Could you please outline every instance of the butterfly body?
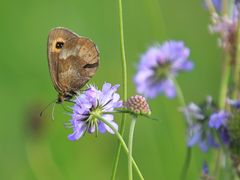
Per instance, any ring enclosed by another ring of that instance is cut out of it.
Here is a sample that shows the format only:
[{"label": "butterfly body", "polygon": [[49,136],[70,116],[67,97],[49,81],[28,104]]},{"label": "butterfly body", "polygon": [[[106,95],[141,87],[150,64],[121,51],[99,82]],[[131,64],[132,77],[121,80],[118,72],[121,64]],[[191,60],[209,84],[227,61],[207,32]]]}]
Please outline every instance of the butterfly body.
[{"label": "butterfly body", "polygon": [[99,52],[94,42],[87,38],[79,36],[66,28],[59,27],[51,30],[48,37],[48,61],[49,69],[52,81],[54,86],[58,93],[58,97],[57,102],[60,103],[67,100],[71,99],[76,93],[80,89],[86,84],[95,73],[98,67],[99,63]]}]

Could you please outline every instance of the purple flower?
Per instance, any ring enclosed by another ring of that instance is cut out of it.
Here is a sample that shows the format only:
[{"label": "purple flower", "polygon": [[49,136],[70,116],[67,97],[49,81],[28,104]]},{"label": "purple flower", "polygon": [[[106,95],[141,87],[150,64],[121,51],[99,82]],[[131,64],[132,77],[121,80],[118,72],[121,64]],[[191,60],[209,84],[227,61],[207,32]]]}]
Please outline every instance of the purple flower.
[{"label": "purple flower", "polygon": [[219,145],[213,133],[209,127],[208,126],[208,121],[209,117],[208,113],[213,111],[214,107],[211,97],[207,97],[206,102],[199,107],[199,106],[193,103],[191,103],[183,109],[183,112],[185,116],[188,128],[187,133],[187,146],[192,147],[196,145],[198,145],[200,149],[204,152],[207,152],[210,147],[211,147],[215,148],[220,146]]},{"label": "purple flower", "polygon": [[137,92],[143,95],[148,98],[155,98],[158,94],[163,93],[170,98],[174,98],[176,94],[174,83],[171,78],[176,76],[180,71],[189,71],[193,69],[193,63],[188,59],[190,53],[189,49],[185,47],[183,42],[179,41],[168,41],[163,44],[154,46],[148,49],[146,53],[141,57],[137,72],[134,78],[134,81],[136,85]]},{"label": "purple flower", "polygon": [[[226,16],[222,16],[218,15],[217,14],[212,17],[213,18],[213,22],[212,25],[209,26],[210,32],[214,33],[218,33],[220,37],[219,42],[219,46],[223,48],[227,51],[233,53],[232,51],[234,50],[235,46],[237,33],[238,19],[238,9],[236,4],[235,4],[232,11],[228,13],[230,15]],[[217,1],[214,3],[217,5],[222,3],[218,1]]]},{"label": "purple flower", "polygon": [[199,147],[203,152],[207,152],[210,146],[211,147],[215,147],[215,148],[219,147],[219,145],[214,138],[214,137],[210,131],[203,128],[204,127],[200,124],[196,124],[191,126],[190,126],[188,130],[188,146],[191,147],[197,144]]},{"label": "purple flower", "polygon": [[229,117],[229,113],[222,110],[220,112],[214,113],[210,116],[209,125],[209,127],[213,128],[218,129],[222,126],[226,126],[227,121]]},{"label": "purple flower", "polygon": [[104,83],[102,90],[99,90],[95,87],[91,85],[89,87],[84,93],[77,96],[75,100],[75,105],[73,106],[73,110],[72,119],[70,120],[71,128],[73,129],[73,133],[68,136],[69,140],[73,141],[79,139],[86,131],[91,134],[95,132],[105,133],[107,131],[112,134],[115,134],[108,126],[98,119],[94,117],[91,113],[93,112],[104,118],[108,121],[118,130],[118,125],[113,121],[115,117],[111,114],[104,114],[104,112],[113,112],[114,108],[118,108],[122,106],[122,101],[120,101],[120,96],[116,92],[119,86],[119,85],[112,86],[108,83]]}]

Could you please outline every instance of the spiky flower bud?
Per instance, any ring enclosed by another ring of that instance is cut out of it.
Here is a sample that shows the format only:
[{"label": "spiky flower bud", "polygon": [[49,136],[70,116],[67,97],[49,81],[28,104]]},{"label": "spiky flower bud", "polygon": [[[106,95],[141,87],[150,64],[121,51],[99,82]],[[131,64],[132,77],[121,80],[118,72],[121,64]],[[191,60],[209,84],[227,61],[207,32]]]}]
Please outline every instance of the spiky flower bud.
[{"label": "spiky flower bud", "polygon": [[135,114],[148,115],[152,114],[151,113],[149,106],[145,98],[145,97],[139,95],[135,95],[131,97],[124,103],[124,107],[129,110]]}]

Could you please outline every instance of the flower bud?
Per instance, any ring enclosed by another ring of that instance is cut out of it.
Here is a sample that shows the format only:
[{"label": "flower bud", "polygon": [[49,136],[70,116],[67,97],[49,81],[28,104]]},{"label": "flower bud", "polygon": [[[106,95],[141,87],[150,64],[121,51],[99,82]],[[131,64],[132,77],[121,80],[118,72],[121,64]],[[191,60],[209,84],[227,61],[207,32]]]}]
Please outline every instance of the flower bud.
[{"label": "flower bud", "polygon": [[136,95],[131,97],[124,103],[124,107],[136,114],[146,115],[150,115],[151,113],[150,108],[149,110],[149,106],[145,98],[145,97],[138,95]]}]

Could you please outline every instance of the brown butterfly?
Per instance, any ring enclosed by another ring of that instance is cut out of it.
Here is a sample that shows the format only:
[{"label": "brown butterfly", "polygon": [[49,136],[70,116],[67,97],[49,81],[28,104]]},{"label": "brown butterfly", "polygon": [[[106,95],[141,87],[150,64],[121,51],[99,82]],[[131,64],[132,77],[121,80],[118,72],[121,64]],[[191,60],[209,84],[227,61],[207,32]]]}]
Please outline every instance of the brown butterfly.
[{"label": "brown butterfly", "polygon": [[74,96],[78,90],[84,86],[95,73],[99,65],[99,52],[94,42],[87,38],[82,37],[71,31],[62,27],[58,27],[51,30],[48,37],[48,62],[51,78],[55,88],[59,92],[58,96],[57,103],[70,100]]}]

